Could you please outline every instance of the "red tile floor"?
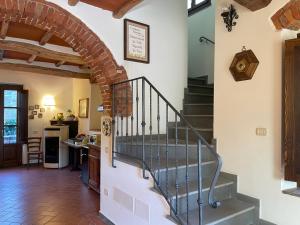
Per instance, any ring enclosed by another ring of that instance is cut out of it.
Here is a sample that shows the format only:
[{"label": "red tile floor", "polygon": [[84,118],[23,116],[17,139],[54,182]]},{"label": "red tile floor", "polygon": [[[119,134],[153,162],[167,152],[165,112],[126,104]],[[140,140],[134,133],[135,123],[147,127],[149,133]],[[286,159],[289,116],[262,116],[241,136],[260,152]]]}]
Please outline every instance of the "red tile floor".
[{"label": "red tile floor", "polygon": [[32,167],[28,169],[24,168],[4,169],[0,169],[0,225],[45,225],[106,225],[102,221],[98,214],[99,206],[99,195],[82,184],[79,177],[79,172],[72,172],[68,169],[56,170]]}]

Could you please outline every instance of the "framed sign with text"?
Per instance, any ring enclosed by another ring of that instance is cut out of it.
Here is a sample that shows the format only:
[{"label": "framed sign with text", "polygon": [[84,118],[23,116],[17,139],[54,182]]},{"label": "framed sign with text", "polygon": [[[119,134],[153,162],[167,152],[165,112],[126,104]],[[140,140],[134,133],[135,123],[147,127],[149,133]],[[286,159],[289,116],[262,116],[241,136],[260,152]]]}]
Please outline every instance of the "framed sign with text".
[{"label": "framed sign with text", "polygon": [[124,21],[124,58],[125,60],[138,62],[145,63],[149,63],[150,61],[150,29],[149,25],[126,19]]}]

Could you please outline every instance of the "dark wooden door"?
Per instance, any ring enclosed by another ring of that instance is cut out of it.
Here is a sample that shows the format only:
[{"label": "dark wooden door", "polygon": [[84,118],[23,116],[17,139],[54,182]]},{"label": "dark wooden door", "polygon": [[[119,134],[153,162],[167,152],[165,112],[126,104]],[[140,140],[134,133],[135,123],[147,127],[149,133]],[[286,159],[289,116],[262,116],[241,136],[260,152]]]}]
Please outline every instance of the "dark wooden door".
[{"label": "dark wooden door", "polygon": [[0,166],[4,167],[9,166],[15,166],[21,164],[22,146],[27,136],[28,124],[28,118],[27,120],[28,112],[28,99],[28,91],[23,90],[23,86],[19,85],[0,84],[0,129],[1,136],[0,141]]},{"label": "dark wooden door", "polygon": [[99,194],[100,192],[100,151],[91,147],[90,146],[89,153],[89,159],[88,163],[89,171],[89,187],[98,192]]}]

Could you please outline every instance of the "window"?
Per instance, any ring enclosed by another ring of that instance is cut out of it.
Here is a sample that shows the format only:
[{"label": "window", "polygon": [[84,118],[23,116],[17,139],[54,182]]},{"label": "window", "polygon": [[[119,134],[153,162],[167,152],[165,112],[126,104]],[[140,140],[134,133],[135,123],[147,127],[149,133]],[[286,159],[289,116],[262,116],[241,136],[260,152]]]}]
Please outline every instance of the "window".
[{"label": "window", "polygon": [[211,5],[211,0],[188,0],[187,3],[187,7],[189,16],[207,7]]},{"label": "window", "polygon": [[17,101],[17,91],[15,90],[4,90],[4,140],[4,144],[12,144],[17,142],[17,126],[18,128],[17,121],[18,110]]}]

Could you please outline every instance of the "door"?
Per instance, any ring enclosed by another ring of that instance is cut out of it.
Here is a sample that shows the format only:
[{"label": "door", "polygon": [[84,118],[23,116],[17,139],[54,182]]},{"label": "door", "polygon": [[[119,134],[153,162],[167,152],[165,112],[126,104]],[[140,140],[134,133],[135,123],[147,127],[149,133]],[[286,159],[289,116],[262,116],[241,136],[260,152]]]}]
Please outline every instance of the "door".
[{"label": "door", "polygon": [[27,120],[28,112],[27,105],[28,99],[28,91],[23,90],[23,86],[19,85],[0,84],[0,131],[1,135],[0,140],[0,166],[2,167],[19,165],[21,163],[22,149],[22,145],[26,139],[27,135],[28,125],[28,118]]}]

